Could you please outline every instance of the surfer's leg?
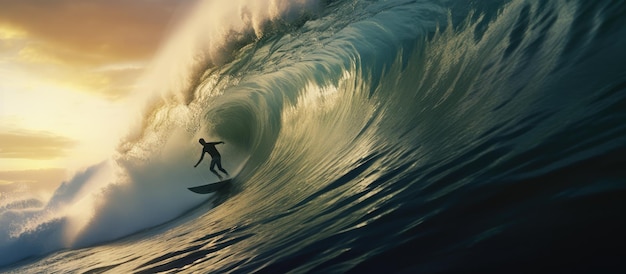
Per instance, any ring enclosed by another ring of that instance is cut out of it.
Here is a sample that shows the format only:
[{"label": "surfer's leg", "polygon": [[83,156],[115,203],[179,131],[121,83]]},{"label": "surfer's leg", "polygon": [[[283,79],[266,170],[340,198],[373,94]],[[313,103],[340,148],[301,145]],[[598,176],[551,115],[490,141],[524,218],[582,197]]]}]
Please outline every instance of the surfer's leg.
[{"label": "surfer's leg", "polygon": [[[214,173],[221,181],[223,177],[214,169],[215,166],[218,162],[218,160],[214,159],[212,159],[210,166],[210,171]],[[219,169],[219,164],[218,167]]]},{"label": "surfer's leg", "polygon": [[229,175],[227,171],[222,167],[221,163],[221,159],[217,159],[216,162],[218,169],[227,175]]}]

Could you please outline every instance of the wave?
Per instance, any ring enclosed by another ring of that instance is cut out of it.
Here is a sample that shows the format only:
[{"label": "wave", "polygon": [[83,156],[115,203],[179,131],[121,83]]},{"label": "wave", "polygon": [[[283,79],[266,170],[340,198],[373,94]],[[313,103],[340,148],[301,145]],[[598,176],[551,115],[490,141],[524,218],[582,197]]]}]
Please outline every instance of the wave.
[{"label": "wave", "polygon": [[[212,1],[204,1],[198,5],[164,46],[159,58],[154,61],[154,69],[143,78],[134,100],[135,108],[145,105],[144,116],[130,133],[121,140],[117,151],[107,160],[87,168],[60,186],[48,201],[35,198],[18,200],[2,206],[0,213],[0,251],[7,256],[0,257],[0,266],[30,256],[44,254],[64,248],[78,248],[108,241],[169,221],[208,199],[189,192],[187,187],[206,183],[212,179],[204,172],[192,171],[194,159],[198,153],[197,142],[198,137],[220,137],[228,141],[223,153],[228,156],[224,167],[236,174],[245,162],[249,154],[241,137],[242,129],[251,128],[256,111],[251,112],[241,107],[219,115],[224,119],[230,116],[240,116],[239,122],[249,120],[249,124],[221,126],[222,130],[211,130],[219,121],[201,123],[201,110],[208,106],[189,106],[193,91],[206,68],[214,68],[232,60],[234,51],[262,37],[264,33],[284,25],[295,24],[317,13],[320,6],[319,1],[231,1],[226,5]],[[226,108],[233,102],[221,102]],[[16,195],[14,190],[5,195]]]},{"label": "wave", "polygon": [[[240,231],[252,226],[264,243],[241,240],[246,247],[232,251],[244,253],[252,249],[267,263],[292,256],[289,245],[308,246],[344,235],[355,237],[327,249],[342,255],[354,241],[370,248],[356,232],[369,236],[391,216],[399,217],[397,234],[385,235],[389,251],[405,240],[403,234],[457,206],[454,201],[468,199],[461,193],[490,184],[534,178],[623,146],[625,128],[614,115],[624,103],[623,46],[617,4],[608,2],[552,1],[519,1],[464,4],[457,1],[232,1],[227,7],[204,1],[165,46],[155,65],[156,69],[143,80],[141,102],[148,102],[139,126],[124,139],[112,159],[89,168],[61,186],[44,207],[23,209],[15,204],[0,212],[0,250],[12,250],[11,255],[0,259],[0,264],[60,249],[88,246],[116,239],[171,220],[208,200],[184,189],[208,180],[208,173],[191,168],[199,151],[198,138],[226,141],[222,151],[225,168],[238,176],[234,201],[201,216],[199,220],[169,227],[175,230],[198,230],[210,221],[215,231]],[[376,257],[378,248],[363,250],[361,258]],[[591,127],[599,132],[582,134]]]}]

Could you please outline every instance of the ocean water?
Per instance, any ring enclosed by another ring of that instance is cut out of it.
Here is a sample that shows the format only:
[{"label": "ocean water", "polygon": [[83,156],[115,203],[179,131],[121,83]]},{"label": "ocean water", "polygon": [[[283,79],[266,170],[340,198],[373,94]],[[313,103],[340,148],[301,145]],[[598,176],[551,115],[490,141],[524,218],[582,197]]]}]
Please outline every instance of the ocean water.
[{"label": "ocean water", "polygon": [[[141,273],[164,272],[205,273],[297,273],[308,272],[333,273],[537,273],[625,273],[626,267],[626,2],[569,0],[456,1],[434,0],[362,1],[242,1],[203,2],[184,19],[155,62],[155,69],[144,79],[141,122],[123,139],[111,158],[90,166],[59,187],[49,201],[6,191],[0,206],[0,273]],[[225,141],[219,147],[225,168],[236,175],[230,187],[212,195],[198,195],[185,188],[218,180],[208,170],[208,161],[193,169],[201,148],[197,139]]]}]

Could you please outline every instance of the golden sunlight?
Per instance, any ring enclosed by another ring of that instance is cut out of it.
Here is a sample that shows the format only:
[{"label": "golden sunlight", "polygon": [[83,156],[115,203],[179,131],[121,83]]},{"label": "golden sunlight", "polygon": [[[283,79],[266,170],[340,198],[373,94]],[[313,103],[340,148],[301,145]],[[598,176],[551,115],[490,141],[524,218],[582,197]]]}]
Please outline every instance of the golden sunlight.
[{"label": "golden sunlight", "polygon": [[126,131],[130,114],[135,114],[141,106],[131,106],[128,102],[136,88],[136,82],[143,73],[167,32],[174,15],[185,7],[193,4],[196,0],[180,1],[110,1],[100,0],[69,3],[65,1],[51,0],[42,5],[29,1],[0,1],[0,110],[0,185],[8,185],[18,182],[41,186],[43,181],[55,180],[56,185],[67,176],[69,171],[77,170],[104,160],[111,156],[120,138]]}]

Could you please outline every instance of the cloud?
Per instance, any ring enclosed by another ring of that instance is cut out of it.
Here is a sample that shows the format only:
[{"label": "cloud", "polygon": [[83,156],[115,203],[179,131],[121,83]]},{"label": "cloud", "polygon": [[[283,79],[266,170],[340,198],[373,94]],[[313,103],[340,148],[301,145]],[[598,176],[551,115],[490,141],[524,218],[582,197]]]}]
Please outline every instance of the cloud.
[{"label": "cloud", "polygon": [[26,35],[44,42],[49,46],[46,50],[52,55],[57,54],[61,56],[69,52],[81,53],[81,58],[75,58],[70,61],[98,64],[110,61],[114,62],[132,59],[143,59],[148,58],[155,52],[168,29],[176,12],[195,1],[147,0],[136,0],[132,1],[118,0],[102,0],[80,1],[58,0],[32,0],[28,1],[0,0],[0,22],[7,26],[15,26],[10,28],[6,27],[0,33],[5,40]]},{"label": "cloud", "polygon": [[12,132],[0,132],[0,158],[27,159],[41,160],[52,159],[65,156],[68,149],[70,149],[76,145],[76,141],[65,137],[55,135],[47,132],[27,131],[14,131]]},{"label": "cloud", "polygon": [[98,94],[108,99],[113,100],[121,98],[133,91],[137,80],[143,73],[146,67],[145,63],[136,62],[134,66],[124,66],[121,64],[113,64],[102,66],[93,67],[85,66],[72,66],[56,60],[57,59],[34,53],[28,53],[28,57],[32,62],[13,64],[15,66],[19,66],[21,71],[25,71],[30,73],[30,75],[35,75],[40,83],[44,81],[48,83],[53,83],[57,86],[68,87],[74,90],[85,91]]},{"label": "cloud", "polygon": [[24,30],[8,25],[0,25],[0,40],[4,41],[6,40],[21,39],[25,38],[26,34]]},{"label": "cloud", "polygon": [[[121,98],[132,91],[136,80],[142,73],[146,65],[158,49],[172,27],[172,23],[187,8],[191,7],[197,0],[174,1],[170,0],[99,0],[81,1],[59,0],[32,0],[26,1],[0,0],[0,64],[28,72],[39,79],[102,95],[108,99]],[[136,66],[123,68],[112,66],[127,63],[140,64]]]},{"label": "cloud", "polygon": [[23,30],[10,25],[0,23],[0,64],[6,61],[7,58],[2,56],[8,53],[14,54],[20,51],[23,47],[26,36],[26,32]]}]

